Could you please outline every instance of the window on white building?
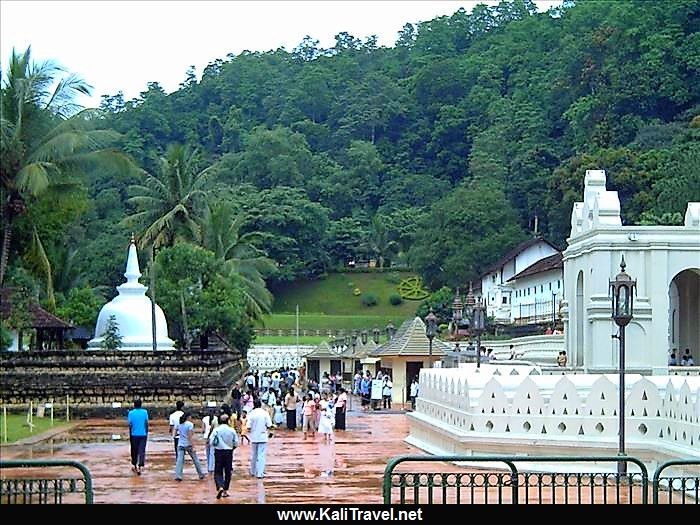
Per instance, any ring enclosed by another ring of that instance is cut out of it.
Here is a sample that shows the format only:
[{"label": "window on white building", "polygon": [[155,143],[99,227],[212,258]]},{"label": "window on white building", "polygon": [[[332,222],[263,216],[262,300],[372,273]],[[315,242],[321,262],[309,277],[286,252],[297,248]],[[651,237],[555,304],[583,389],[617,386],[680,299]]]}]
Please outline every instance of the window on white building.
[{"label": "window on white building", "polygon": [[492,282],[495,283],[496,281],[496,274],[493,274],[492,277]]},{"label": "window on white building", "polygon": [[552,284],[553,283],[549,282],[549,289],[551,292],[552,288]]},{"label": "window on white building", "polygon": [[541,285],[540,288],[541,294],[543,291],[543,285]]},{"label": "window on white building", "polygon": [[559,279],[557,282],[557,288],[560,288],[561,287],[561,283]]},{"label": "window on white building", "polygon": [[508,300],[507,296],[503,296],[505,297],[502,297],[502,304],[506,305],[507,303],[508,305]]}]

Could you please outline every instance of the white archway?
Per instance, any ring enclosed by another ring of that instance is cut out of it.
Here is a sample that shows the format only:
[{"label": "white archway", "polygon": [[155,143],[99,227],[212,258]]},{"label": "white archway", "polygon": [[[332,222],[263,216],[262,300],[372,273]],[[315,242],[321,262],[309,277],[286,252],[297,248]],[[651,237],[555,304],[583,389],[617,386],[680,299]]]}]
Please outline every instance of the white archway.
[{"label": "white archway", "polygon": [[669,349],[676,350],[676,357],[681,365],[680,359],[688,348],[696,364],[700,356],[700,268],[689,268],[678,273],[674,276],[669,285]]}]

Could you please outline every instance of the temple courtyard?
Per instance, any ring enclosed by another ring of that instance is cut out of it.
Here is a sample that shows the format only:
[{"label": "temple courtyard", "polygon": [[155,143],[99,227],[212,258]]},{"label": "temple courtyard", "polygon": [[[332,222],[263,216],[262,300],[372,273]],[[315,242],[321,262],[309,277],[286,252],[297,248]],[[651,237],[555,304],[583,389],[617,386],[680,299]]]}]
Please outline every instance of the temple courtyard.
[{"label": "temple courtyard", "polygon": [[[213,473],[200,482],[190,458],[185,460],[184,479],[181,483],[174,480],[175,455],[165,419],[152,421],[147,447],[145,472],[139,477],[131,471],[127,421],[118,419],[89,419],[79,421],[53,436],[35,443],[2,447],[2,459],[66,459],[78,461],[87,466],[93,477],[95,503],[314,503],[324,504],[347,503],[382,503],[381,481],[384,469],[390,458],[401,454],[425,454],[404,442],[408,429],[407,419],[403,413],[374,413],[348,412],[348,431],[336,431],[335,444],[325,445],[320,435],[305,442],[301,430],[276,429],[268,447],[266,477],[261,481],[248,475],[250,446],[247,442],[234,451],[234,467],[229,498],[216,501]],[[195,446],[202,466],[206,469],[203,442],[198,431],[199,442]]]}]

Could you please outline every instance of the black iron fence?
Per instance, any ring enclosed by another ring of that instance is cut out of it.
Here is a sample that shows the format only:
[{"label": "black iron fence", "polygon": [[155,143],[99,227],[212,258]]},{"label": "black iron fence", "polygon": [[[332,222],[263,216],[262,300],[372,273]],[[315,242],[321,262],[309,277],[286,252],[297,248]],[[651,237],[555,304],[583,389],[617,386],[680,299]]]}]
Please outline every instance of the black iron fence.
[{"label": "black iron fence", "polygon": [[[84,465],[78,462],[65,460],[8,460],[0,462],[0,504],[46,504],[79,503],[92,504],[94,499],[91,473]],[[46,477],[46,468],[61,469],[55,477]],[[66,475],[68,469],[77,469],[79,476]],[[41,477],[34,477],[32,471],[36,469]],[[8,469],[14,469],[12,475],[8,478]]]},{"label": "black iron fence", "polygon": [[[525,504],[608,504],[647,504],[652,493],[654,503],[698,503],[699,473],[661,476],[662,471],[670,467],[697,465],[695,460],[675,461],[664,464],[656,471],[652,486],[645,464],[638,459],[628,456],[563,457],[559,456],[527,457],[521,456],[403,456],[391,459],[385,470],[383,482],[384,503],[417,504],[466,503]],[[556,465],[558,472],[547,472],[535,471],[517,467],[526,463],[550,463]],[[440,463],[440,467],[421,472],[409,471],[402,468],[415,463]],[[618,473],[621,462],[625,464],[624,474]]]}]

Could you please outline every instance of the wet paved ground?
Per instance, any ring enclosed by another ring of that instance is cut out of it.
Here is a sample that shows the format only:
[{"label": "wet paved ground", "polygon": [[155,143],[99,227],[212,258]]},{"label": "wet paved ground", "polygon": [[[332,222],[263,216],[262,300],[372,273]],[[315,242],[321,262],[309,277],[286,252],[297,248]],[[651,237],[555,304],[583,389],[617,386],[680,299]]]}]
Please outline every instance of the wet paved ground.
[{"label": "wet paved ground", "polygon": [[[141,477],[132,472],[126,422],[119,420],[87,420],[74,423],[68,429],[35,443],[0,448],[1,459],[71,459],[85,464],[92,473],[96,503],[278,503],[337,504],[382,503],[381,477],[390,458],[403,454],[422,455],[426,454],[404,442],[408,432],[408,422],[404,412],[348,412],[347,431],[336,431],[334,444],[325,444],[320,436],[304,441],[302,432],[276,429],[268,447],[266,477],[260,480],[248,476],[250,445],[245,443],[234,452],[234,469],[229,498],[216,501],[213,475],[199,481],[191,460],[186,457],[183,483],[174,481],[175,456],[166,420],[152,422],[147,449],[146,469]],[[453,464],[420,462],[400,465],[396,472],[415,472],[452,473],[449,477],[450,488],[429,489],[426,474],[421,475],[420,502],[511,502],[511,489],[507,484],[499,489],[494,486],[497,473],[491,471],[486,482],[485,470],[471,467],[463,469]],[[640,488],[636,486],[618,489],[614,487],[577,490],[574,486],[563,488],[561,482],[555,490],[545,486],[540,490],[520,488],[520,501],[533,503],[596,502],[640,502]],[[407,503],[415,503],[417,492],[408,487],[403,490],[394,487],[392,501],[398,502],[402,492]],[[475,491],[463,486],[459,491],[455,487],[455,473],[474,477]],[[54,476],[57,472],[43,473],[33,469],[21,472],[20,477]],[[202,466],[206,469],[203,441],[199,436],[196,448]],[[75,494],[66,501],[82,501]],[[196,428],[199,432],[202,426],[196,421]],[[487,495],[484,484],[490,487]],[[412,485],[411,476],[406,481]]]},{"label": "wet paved ground", "polygon": [[[244,444],[234,451],[234,469],[229,498],[216,501],[213,474],[200,482],[190,459],[186,457],[183,483],[174,481],[175,456],[166,421],[152,422],[147,448],[146,469],[140,477],[131,471],[127,426],[122,420],[85,420],[67,431],[33,445],[2,447],[2,459],[69,459],[83,462],[92,472],[96,503],[382,503],[381,480],[387,461],[398,454],[424,454],[403,441],[409,431],[405,414],[369,413],[348,412],[346,431],[336,431],[335,444],[324,444],[321,436],[304,441],[302,432],[276,429],[268,447],[266,477],[260,480],[248,476],[250,445]],[[201,437],[195,447],[202,466],[206,469],[203,442]],[[112,436],[121,435],[121,440],[114,440]],[[202,429],[196,420],[196,430]]]}]

